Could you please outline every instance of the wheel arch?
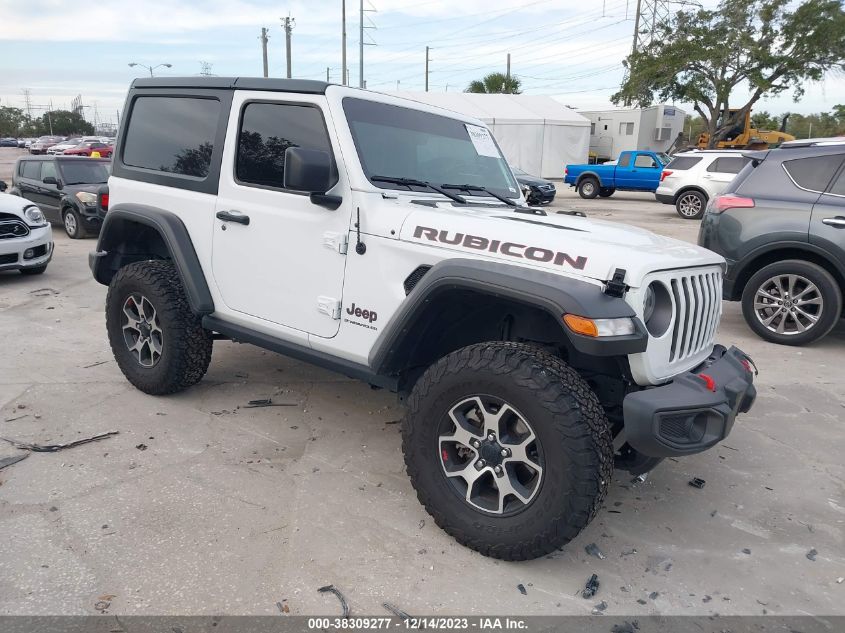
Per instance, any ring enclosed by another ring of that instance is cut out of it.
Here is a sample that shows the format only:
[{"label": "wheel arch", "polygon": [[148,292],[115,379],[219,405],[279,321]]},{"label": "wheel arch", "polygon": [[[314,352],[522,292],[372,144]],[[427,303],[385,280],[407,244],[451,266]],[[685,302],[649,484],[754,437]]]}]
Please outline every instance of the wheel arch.
[{"label": "wheel arch", "polygon": [[101,229],[96,252],[89,254],[89,264],[95,279],[101,284],[108,285],[118,270],[129,263],[151,259],[167,259],[172,260],[182,283],[191,309],[197,315],[211,314],[214,310],[214,302],[197,255],[188,231],[181,219],[172,212],[150,206],[134,204],[121,204],[109,209]]},{"label": "wheel arch", "polygon": [[779,245],[755,252],[737,273],[731,296],[725,298],[731,300],[738,300],[742,297],[745,287],[752,276],[764,267],[770,264],[785,260],[794,259],[807,261],[819,265],[833,276],[840,288],[845,295],[845,269],[836,263],[835,258],[824,250],[809,243],[794,243],[786,245]]},{"label": "wheel arch", "polygon": [[704,189],[697,185],[688,185],[683,187],[676,192],[673,199],[673,204],[676,204],[681,195],[690,191],[694,191],[703,195],[705,199],[705,204],[709,201],[710,197]]},{"label": "wheel arch", "polygon": [[[503,264],[472,260],[444,260],[430,269],[411,290],[407,298],[387,324],[374,345],[369,357],[369,365],[377,374],[400,375],[405,389],[430,365],[447,354],[471,344],[495,340],[529,341],[562,349],[566,354],[588,357],[615,357],[645,351],[648,336],[629,305],[621,299],[605,295],[599,285],[546,272]],[[637,334],[604,340],[574,334],[565,328],[561,317],[567,313],[594,318],[634,317],[638,328]]]},{"label": "wheel arch", "polygon": [[598,183],[600,187],[604,187],[602,180],[598,173],[593,171],[587,171],[580,173],[576,180],[576,188],[580,185],[582,181],[588,178],[595,179]]}]

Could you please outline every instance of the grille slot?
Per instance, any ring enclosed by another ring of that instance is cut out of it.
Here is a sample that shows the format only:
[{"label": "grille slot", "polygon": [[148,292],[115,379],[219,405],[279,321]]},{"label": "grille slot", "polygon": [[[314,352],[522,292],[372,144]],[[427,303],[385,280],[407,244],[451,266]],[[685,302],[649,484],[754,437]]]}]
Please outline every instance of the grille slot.
[{"label": "grille slot", "polygon": [[404,289],[407,296],[427,272],[431,269],[431,265],[421,265],[409,274],[403,283]]},{"label": "grille slot", "polygon": [[669,358],[670,363],[681,361],[697,354],[703,349],[711,344],[720,317],[720,293],[721,281],[720,274],[716,272],[681,274],[671,280],[670,285],[675,307],[674,320]]},{"label": "grille slot", "polygon": [[0,239],[9,239],[25,237],[30,233],[28,226],[20,220],[16,219],[12,220],[0,220]]}]

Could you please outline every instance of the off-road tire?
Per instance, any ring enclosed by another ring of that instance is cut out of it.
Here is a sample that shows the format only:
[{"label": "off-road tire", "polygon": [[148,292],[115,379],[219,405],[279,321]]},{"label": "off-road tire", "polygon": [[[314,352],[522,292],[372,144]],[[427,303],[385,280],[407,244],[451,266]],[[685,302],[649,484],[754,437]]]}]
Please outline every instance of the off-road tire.
[{"label": "off-road tire", "polygon": [[612,196],[616,192],[615,188],[605,187],[601,187],[598,195],[603,198],[607,198]]},{"label": "off-road tire", "polygon": [[[744,287],[741,302],[744,319],[749,326],[758,336],[767,341],[779,344],[798,346],[808,344],[820,339],[829,333],[842,317],[843,307],[842,291],[836,280],[827,270],[816,264],[801,260],[786,260],[768,265],[753,274]],[[789,335],[772,332],[758,319],[755,309],[755,297],[758,290],[766,281],[778,275],[797,275],[810,281],[817,287],[823,304],[818,321],[804,332]]]},{"label": "off-road tire", "polygon": [[[172,262],[168,260],[150,260],[126,265],[117,272],[109,285],[106,301],[106,324],[111,347],[118,365],[128,381],[141,391],[153,395],[163,395],[181,391],[199,382],[207,371],[212,355],[213,340],[211,332],[202,327],[200,318],[192,313],[178,274]],[[161,356],[153,367],[144,367],[128,348],[123,336],[123,305],[134,292],[146,297],[156,310],[164,339]]]},{"label": "off-road tire", "polygon": [[[429,367],[416,383],[407,402],[407,411],[402,428],[404,456],[410,478],[419,500],[440,527],[461,543],[485,555],[506,560],[534,559],[560,548],[578,535],[596,515],[606,494],[613,470],[613,448],[609,423],[597,398],[586,382],[570,367],[558,358],[534,346],[508,342],[490,342],[472,345],[453,352]],[[533,501],[517,514],[506,516],[487,513],[472,507],[452,489],[442,469],[438,443],[438,422],[458,400],[475,394],[493,394],[519,409],[531,423],[544,455],[543,479]]]},{"label": "off-road tire", "polygon": [[47,268],[47,264],[45,264],[40,266],[34,267],[21,268],[20,270],[21,274],[28,275],[39,275],[44,273]]},{"label": "off-road tire", "polygon": [[601,188],[598,181],[592,177],[586,177],[579,182],[577,189],[580,196],[585,199],[593,199],[598,196]]}]

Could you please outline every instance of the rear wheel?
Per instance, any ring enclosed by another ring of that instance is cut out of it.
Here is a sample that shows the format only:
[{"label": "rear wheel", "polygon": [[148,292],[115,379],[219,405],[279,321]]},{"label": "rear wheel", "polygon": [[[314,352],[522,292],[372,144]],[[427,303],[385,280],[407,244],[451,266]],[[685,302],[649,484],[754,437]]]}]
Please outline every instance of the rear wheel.
[{"label": "rear wheel", "polygon": [[705,195],[697,191],[692,190],[681,193],[676,200],[675,204],[677,213],[684,219],[700,219],[704,214],[707,201]]},{"label": "rear wheel", "polygon": [[419,499],[440,527],[463,544],[488,556],[509,560],[530,560],[556,550],[574,538],[594,517],[606,493],[613,469],[612,440],[606,416],[596,397],[584,380],[560,359],[529,345],[501,342],[475,344],[447,355],[428,369],[413,388],[403,424],[403,448],[407,468]]},{"label": "rear wheel", "polygon": [[828,333],[842,316],[843,303],[842,292],[836,281],[828,271],[814,263],[798,260],[787,260],[766,266],[752,276],[745,286],[742,298],[743,316],[753,331],[764,340],[785,345],[802,345],[818,340]]},{"label": "rear wheel", "polygon": [[599,196],[605,198],[612,196],[615,192],[615,188],[603,187],[601,187],[599,191]]},{"label": "rear wheel", "polygon": [[106,301],[106,322],[110,345],[118,365],[130,383],[145,393],[160,395],[181,391],[201,380],[210,364],[213,341],[211,333],[202,327],[200,318],[191,311],[178,274],[172,262],[163,260],[135,262],[120,269],[110,283]]},{"label": "rear wheel", "polygon": [[585,178],[579,183],[578,190],[580,196],[585,199],[593,199],[599,195],[600,186],[597,180],[593,178]]}]

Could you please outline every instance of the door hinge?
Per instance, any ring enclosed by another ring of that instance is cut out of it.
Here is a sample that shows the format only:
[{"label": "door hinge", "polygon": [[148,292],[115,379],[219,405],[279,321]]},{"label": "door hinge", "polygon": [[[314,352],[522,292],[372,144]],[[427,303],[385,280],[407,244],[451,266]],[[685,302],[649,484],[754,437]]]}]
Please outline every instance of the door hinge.
[{"label": "door hinge", "polygon": [[327,232],[323,234],[323,242],[324,246],[333,250],[341,254],[346,254],[348,246],[348,237],[346,233]]},{"label": "door hinge", "polygon": [[325,314],[336,320],[340,319],[341,308],[341,304],[340,300],[331,297],[319,296],[317,308],[318,312]]}]

